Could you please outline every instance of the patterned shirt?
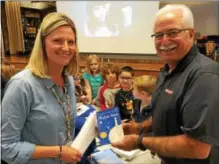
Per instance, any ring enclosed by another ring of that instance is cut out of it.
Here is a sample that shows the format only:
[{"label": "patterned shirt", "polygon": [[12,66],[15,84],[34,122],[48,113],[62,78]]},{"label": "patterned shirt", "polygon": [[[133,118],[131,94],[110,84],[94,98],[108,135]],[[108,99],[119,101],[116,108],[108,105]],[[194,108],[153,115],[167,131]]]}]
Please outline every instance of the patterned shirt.
[{"label": "patterned shirt", "polygon": [[124,89],[120,89],[115,95],[115,106],[117,106],[119,108],[120,114],[122,120],[127,119],[131,119],[132,117],[133,112],[134,108],[134,97],[132,91],[133,90],[127,91],[122,90]]}]

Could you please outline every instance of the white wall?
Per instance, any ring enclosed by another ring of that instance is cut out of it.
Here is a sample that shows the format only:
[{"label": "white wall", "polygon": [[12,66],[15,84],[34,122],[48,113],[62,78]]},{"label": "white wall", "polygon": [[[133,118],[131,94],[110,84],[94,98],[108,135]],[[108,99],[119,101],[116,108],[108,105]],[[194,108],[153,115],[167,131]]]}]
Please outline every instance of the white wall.
[{"label": "white wall", "polygon": [[150,37],[153,32],[153,25],[156,13],[159,9],[159,1],[102,1],[92,1],[89,0],[85,1],[56,1],[57,12],[62,12],[68,15],[75,23],[77,27],[78,41],[79,48],[80,52],[85,53],[102,53],[125,54],[155,54],[156,52],[154,44],[154,39]]},{"label": "white wall", "polygon": [[186,1],[180,0],[182,1],[172,2],[167,0],[162,0],[160,7],[164,6],[166,4],[170,3],[185,4],[188,6],[189,6],[193,13],[194,17],[194,19],[195,31],[201,33],[201,35],[219,35],[219,1],[193,1],[195,0],[188,1],[184,0]]},{"label": "white wall", "polygon": [[195,28],[196,32],[200,32],[202,36],[203,35],[219,35],[219,3],[218,1],[216,2],[212,2],[206,3],[202,5],[194,5],[190,6],[191,9],[194,15],[194,20]]}]

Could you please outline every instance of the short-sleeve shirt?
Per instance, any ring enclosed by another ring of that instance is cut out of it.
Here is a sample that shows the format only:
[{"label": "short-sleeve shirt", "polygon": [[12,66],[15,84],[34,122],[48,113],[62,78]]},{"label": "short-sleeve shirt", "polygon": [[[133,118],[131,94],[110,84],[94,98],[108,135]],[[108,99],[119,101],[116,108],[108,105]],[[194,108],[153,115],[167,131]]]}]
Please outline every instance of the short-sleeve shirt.
[{"label": "short-sleeve shirt", "polygon": [[87,73],[85,73],[84,72],[83,77],[86,81],[87,79],[91,87],[92,93],[92,99],[93,99],[97,97],[97,94],[98,90],[103,83],[104,82],[103,78],[101,74],[98,74],[94,76]]},{"label": "short-sleeve shirt", "polygon": [[[219,112],[218,108],[219,106],[219,67],[218,63],[199,53],[197,47],[193,46],[185,57],[179,62],[174,70],[170,74],[167,64],[161,71],[158,79],[156,91],[153,96],[152,103],[153,109],[152,113],[153,119],[153,132],[155,136],[171,136],[185,134],[195,139],[215,146],[219,146],[219,129],[217,125],[219,125],[219,118],[218,120]],[[210,157],[202,160],[194,159],[179,159],[162,157],[166,163],[171,164],[210,164]]]}]

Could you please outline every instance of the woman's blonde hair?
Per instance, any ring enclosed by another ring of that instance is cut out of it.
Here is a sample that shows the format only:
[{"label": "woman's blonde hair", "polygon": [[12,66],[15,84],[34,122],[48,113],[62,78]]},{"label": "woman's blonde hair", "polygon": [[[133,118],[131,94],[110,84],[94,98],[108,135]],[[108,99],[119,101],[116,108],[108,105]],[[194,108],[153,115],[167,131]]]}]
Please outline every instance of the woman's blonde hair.
[{"label": "woman's blonde hair", "polygon": [[134,79],[133,84],[133,88],[139,91],[144,91],[148,93],[149,95],[153,95],[151,94],[155,91],[156,85],[156,77],[149,75],[141,75],[143,76],[139,76]]},{"label": "woman's blonde hair", "polygon": [[86,62],[87,68],[87,73],[91,75],[92,73],[90,67],[90,63],[93,61],[91,60],[96,60],[97,61],[99,65],[98,72],[100,72],[100,62],[101,62],[99,57],[98,56],[94,54],[90,54],[87,58]]},{"label": "woman's blonde hair", "polygon": [[11,64],[9,61],[5,60],[4,60],[2,64],[1,70],[1,74],[3,78],[7,81],[10,80],[11,77],[16,74],[16,70],[15,65]]},{"label": "woman's blonde hair", "polygon": [[65,15],[66,14],[54,12],[47,15],[43,20],[38,32],[31,55],[29,61],[29,62],[26,68],[28,68],[36,75],[43,78],[48,78],[48,66],[47,57],[45,49],[45,39],[50,33],[56,29],[61,26],[67,26],[71,27],[75,35],[76,53],[67,66],[65,66],[64,70],[67,75],[72,75],[78,71],[78,62],[79,54],[77,42],[77,34],[76,27],[73,21]]}]

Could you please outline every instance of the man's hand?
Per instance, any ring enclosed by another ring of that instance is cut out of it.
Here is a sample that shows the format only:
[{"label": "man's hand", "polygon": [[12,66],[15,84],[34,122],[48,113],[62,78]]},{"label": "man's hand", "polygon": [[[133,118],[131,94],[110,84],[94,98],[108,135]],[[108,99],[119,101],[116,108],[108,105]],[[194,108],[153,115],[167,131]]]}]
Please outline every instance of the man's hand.
[{"label": "man's hand", "polygon": [[116,147],[120,149],[128,151],[132,150],[137,149],[137,140],[139,136],[134,134],[130,135],[125,135],[123,139],[119,142],[112,143],[112,146]]},{"label": "man's hand", "polygon": [[135,122],[130,122],[128,123],[124,123],[122,124],[124,132],[125,135],[134,134],[139,134],[140,126],[141,125]]}]

